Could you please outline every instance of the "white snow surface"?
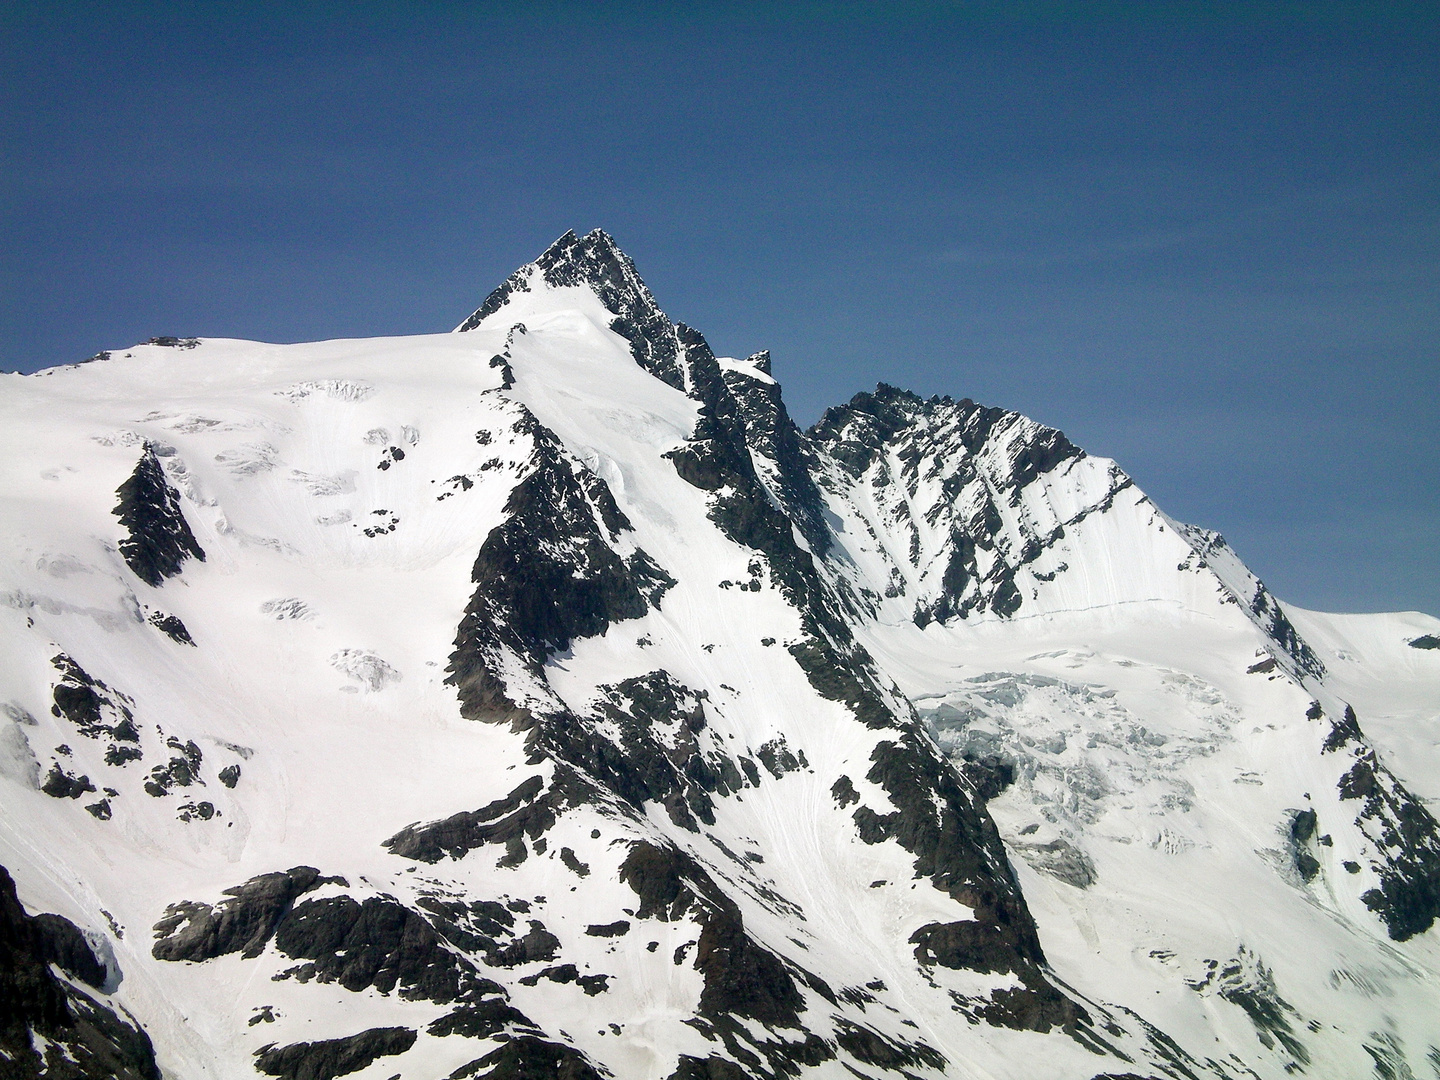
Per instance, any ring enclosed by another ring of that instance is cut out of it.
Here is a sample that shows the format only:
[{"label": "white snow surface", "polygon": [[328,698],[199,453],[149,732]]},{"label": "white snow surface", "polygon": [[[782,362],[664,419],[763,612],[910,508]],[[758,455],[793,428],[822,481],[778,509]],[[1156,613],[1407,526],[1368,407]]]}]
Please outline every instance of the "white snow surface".
[{"label": "white snow surface", "polygon": [[[697,938],[694,921],[636,920],[636,894],[617,876],[630,840],[662,837],[693,853],[739,904],[753,938],[840,989],[885,984],[859,1016],[889,1038],[923,1042],[946,1056],[947,1067],[907,1066],[914,1076],[1074,1078],[1159,1068],[1097,1053],[1061,1032],[1023,1032],[971,1022],[952,1009],[951,992],[982,996],[1013,977],[920,967],[908,938],[921,926],[973,915],[914,871],[914,858],[893,840],[866,845],[830,788],[846,774],[866,804],[884,813],[889,797],[864,775],[879,733],[816,691],[784,647],[802,633],[798,614],[763,571],[756,590],[719,587],[748,579],[754,556],[710,522],[708,495],[683,481],[668,458],[694,431],[699,404],[641,369],[589,288],[548,288],[536,277],[500,311],[467,333],[283,345],[206,338],[190,350],[140,345],[88,364],[0,380],[0,703],[0,855],[29,911],[55,911],[106,940],[123,976],[110,999],[144,1024],[167,1078],[252,1078],[257,1049],[398,1024],[421,1031],[414,1048],[352,1074],[365,1079],[445,1077],[496,1044],[424,1032],[445,1007],[316,981],[271,980],[291,963],[272,946],[255,961],[232,954],[198,964],[153,959],[151,926],[179,900],[214,902],[249,877],[306,864],[346,879],[350,896],[390,895],[408,904],[426,888],[469,899],[524,901],[561,943],[558,962],[611,977],[604,993],[530,976],[544,963],[488,972],[550,1039],[574,1046],[617,1078],[667,1078],[681,1055],[718,1052],[692,1025],[702,975],[673,954]],[[916,626],[916,601],[938,594],[949,521],[966,516],[963,493],[931,527],[924,511],[947,500],[940,475],[912,494],[871,475],[824,488],[837,546],[821,567],[830,580],[875,599],[854,631],[950,755],[1009,761],[1015,781],[988,803],[1058,980],[1130,1025],[1115,1045],[1135,1050],[1136,1017],[1166,1033],[1206,1076],[1440,1076],[1440,929],[1395,942],[1359,897],[1375,883],[1369,842],[1336,787],[1350,759],[1321,751],[1331,723],[1351,703],[1384,764],[1433,812],[1440,797],[1440,652],[1407,644],[1440,624],[1424,614],[1344,616],[1283,609],[1325,667],[1324,679],[1297,671],[1248,610],[1235,567],[1207,568],[1189,539],[1108,461],[1080,455],[1025,489],[1003,524],[1018,537],[1092,511],[1017,577],[1022,607]],[[660,669],[706,697],[707,730],[738,756],[781,737],[807,766],[716,800],[716,824],[691,834],[653,806],[643,825],[585,806],[568,811],[523,864],[499,865],[500,848],[426,866],[388,853],[381,843],[406,826],[485,806],[550,766],[527,761],[523,731],[462,718],[445,670],[472,591],[471,566],[528,467],[532,440],[512,430],[526,408],[557,436],[577,467],[603,479],[634,530],[626,536],[677,581],[655,611],[574,643],[546,666],[549,693],[582,710],[609,684]],[[157,588],[140,581],[121,558],[115,493],[151,445],[206,556]],[[60,653],[130,702],[145,758],[119,765],[50,707]],[[202,752],[196,784],[148,795],[149,772],[190,742]],[[53,765],[111,790],[108,821],[84,810],[105,792],[56,799],[38,789]],[[1303,881],[1289,845],[1291,822],[1305,809],[1318,815],[1317,875]],[[805,988],[807,1025],[828,1039],[836,1008]],[[1270,1002],[1303,1055],[1246,1011],[1256,996]],[[195,646],[171,640],[150,622],[153,613],[179,616]],[[915,509],[919,556],[895,523],[899,499]],[[623,938],[587,936],[587,924],[634,922]],[[768,380],[752,363],[724,359],[721,368]],[[514,375],[508,390],[489,358],[503,352]],[[805,1075],[851,1077],[840,1058]],[[589,867],[583,878],[559,858],[564,847]]]}]

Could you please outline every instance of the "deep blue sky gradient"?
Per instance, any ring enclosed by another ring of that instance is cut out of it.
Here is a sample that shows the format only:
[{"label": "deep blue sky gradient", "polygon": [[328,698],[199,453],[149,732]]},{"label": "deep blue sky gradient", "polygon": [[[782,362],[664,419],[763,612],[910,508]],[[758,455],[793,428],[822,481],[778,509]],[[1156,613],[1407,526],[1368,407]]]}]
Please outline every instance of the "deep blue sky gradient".
[{"label": "deep blue sky gradient", "polygon": [[1425,5],[1192,5],[932,4],[770,5],[517,4],[0,6],[0,367],[30,371],[164,333],[286,341],[449,330],[495,285],[566,229],[607,228],[630,254],[670,315],[699,327],[726,354],[768,348],[800,422],[878,381],[1020,409],[1121,463],[1168,513],[1221,530],[1282,598],[1330,610],[1422,609],[1440,615],[1440,10]]}]

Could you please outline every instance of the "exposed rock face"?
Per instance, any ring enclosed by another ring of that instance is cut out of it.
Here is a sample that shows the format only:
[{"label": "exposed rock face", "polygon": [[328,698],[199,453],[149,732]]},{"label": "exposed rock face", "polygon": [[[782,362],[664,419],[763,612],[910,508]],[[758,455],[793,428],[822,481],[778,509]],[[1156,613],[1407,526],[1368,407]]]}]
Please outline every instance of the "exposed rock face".
[{"label": "exposed rock face", "polygon": [[1368,890],[1361,896],[1367,907],[1382,918],[1392,939],[1402,941],[1429,930],[1440,915],[1440,826],[1427,808],[1409,792],[1379,760],[1373,748],[1365,741],[1353,709],[1347,709],[1343,719],[1334,723],[1324,751],[1344,753],[1353,763],[1338,782],[1342,804],[1360,804],[1354,823],[1374,847],[1369,866],[1378,879],[1378,887]]},{"label": "exposed rock face", "polygon": [[1099,508],[1130,480],[1117,472],[1095,502],[1072,513],[1023,500],[1026,492],[1039,477],[1061,471],[1084,454],[1061,434],[1011,412],[944,398],[923,399],[882,383],[873,394],[857,394],[847,405],[830,408],[807,436],[829,466],[818,474],[820,483],[839,496],[862,480],[875,492],[875,514],[890,519],[881,527],[906,537],[904,549],[885,551],[904,569],[890,583],[898,594],[913,592],[913,616],[918,626],[987,611],[1013,616],[1024,601],[1015,579],[1020,568],[1036,563],[1065,533],[1066,526]]},{"label": "exposed rock face", "polygon": [[104,683],[92,677],[71,658],[62,653],[55,656],[51,662],[62,678],[52,689],[52,713],[69,721],[80,735],[92,739],[110,739],[123,743],[135,743],[140,740],[131,709],[133,702],[122,694],[118,694]]},{"label": "exposed rock face", "polygon": [[290,912],[296,898],[321,883],[319,871],[311,867],[296,867],[287,872],[262,875],[225,891],[230,898],[215,905],[191,902],[173,905],[155,928],[157,937],[151,953],[159,960],[202,962],[235,951],[252,960],[262,952],[282,921]]},{"label": "exposed rock face", "polygon": [[[505,508],[507,520],[490,533],[475,562],[471,577],[477,587],[461,624],[449,667],[450,681],[459,689],[463,714],[472,719],[506,718],[516,709],[547,701],[542,665],[551,653],[568,648],[573,638],[602,634],[612,623],[641,616],[662,597],[673,580],[637,547],[622,557],[616,545],[631,528],[603,480],[569,462],[554,436],[526,413],[512,432],[534,441],[528,476],[513,489]],[[532,678],[514,689],[502,673],[512,663]]]},{"label": "exposed rock face", "polygon": [[[430,896],[427,911],[410,907],[386,896],[370,896],[360,902],[345,894],[323,896],[296,902],[298,898],[325,885],[347,887],[343,879],[322,877],[313,867],[297,867],[287,872],[262,875],[226,891],[230,898],[214,905],[189,900],[172,905],[155,928],[154,956],[157,960],[203,962],[235,951],[253,961],[272,943],[283,956],[305,962],[282,971],[281,978],[337,984],[354,993],[372,987],[386,994],[398,989],[400,998],[438,1002],[477,1001],[501,988],[479,975],[476,966],[445,946],[447,941],[481,951],[491,963],[504,965],[511,954],[481,931],[485,928],[503,938],[512,937],[513,917],[498,903],[455,909]],[[533,960],[546,950],[531,937],[519,939],[518,954]]]},{"label": "exposed rock face", "polygon": [[[537,775],[528,778],[507,795],[476,811],[464,812],[431,824],[409,826],[385,842],[386,846],[393,854],[427,863],[435,863],[446,856],[457,859],[487,843],[509,843],[522,835],[531,816],[526,812],[545,788],[544,779]],[[542,833],[554,816],[546,810],[541,810],[548,822],[537,831]]]},{"label": "exposed rock face", "polygon": [[[536,744],[577,768],[642,812],[647,801],[662,805],[674,823],[698,832],[695,820],[714,825],[713,792],[726,795],[746,785],[738,764],[706,730],[704,698],[661,670],[614,685],[600,687],[593,720],[566,726],[548,726]],[[597,738],[597,728],[608,734]]]},{"label": "exposed rock face", "polygon": [[[0,1053],[5,1058],[4,1075],[19,1080],[44,1077],[78,1080],[95,1077],[113,1077],[117,1080],[161,1080],[149,1037],[128,1018],[123,1020],[103,999],[108,973],[77,926],[54,914],[28,915],[18,901],[12,877],[0,866]],[[103,993],[98,998],[55,974],[54,967],[71,979]]]},{"label": "exposed rock face", "polygon": [[117,491],[119,500],[113,512],[128,534],[120,542],[120,551],[130,569],[145,583],[158,588],[168,578],[179,575],[187,558],[205,561],[205,555],[189,527],[181,508],[178,494],[168,481],[153,446],[147,443],[133,474]]},{"label": "exposed rock face", "polygon": [[195,644],[183,622],[177,616],[155,612],[150,615],[149,622],[176,643],[194,647]]},{"label": "exposed rock face", "polygon": [[527,1035],[521,1035],[507,1041],[487,1054],[464,1066],[453,1075],[460,1079],[482,1073],[486,1080],[538,1080],[552,1077],[556,1080],[601,1080],[604,1075],[579,1052],[572,1047]]},{"label": "exposed rock face", "polygon": [[386,994],[399,986],[401,996],[446,1004],[475,992],[475,973],[441,946],[441,937],[423,915],[385,897],[370,897],[359,903],[350,897],[338,896],[305,901],[277,928],[276,947],[288,956],[310,962],[294,969],[296,978],[338,983],[354,993],[371,986]]},{"label": "exposed rock face", "polygon": [[791,419],[782,399],[780,385],[770,377],[769,352],[754,355],[743,363],[723,370],[724,386],[733,400],[755,471],[769,492],[804,537],[811,553],[818,557],[828,553],[833,544],[823,502],[812,475],[813,464],[802,435]]},{"label": "exposed rock face", "polygon": [[258,1072],[288,1080],[329,1080],[363,1069],[380,1057],[401,1054],[413,1046],[417,1036],[414,1030],[400,1027],[370,1029],[348,1037],[267,1049],[259,1053],[255,1066]]}]

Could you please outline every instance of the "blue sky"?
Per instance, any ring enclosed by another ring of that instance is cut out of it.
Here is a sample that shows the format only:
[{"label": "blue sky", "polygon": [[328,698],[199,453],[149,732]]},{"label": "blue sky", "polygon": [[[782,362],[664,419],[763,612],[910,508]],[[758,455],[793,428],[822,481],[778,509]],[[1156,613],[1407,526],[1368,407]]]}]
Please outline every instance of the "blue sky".
[{"label": "blue sky", "polygon": [[1172,515],[1220,529],[1282,598],[1328,610],[1440,609],[1440,14],[1423,5],[814,4],[508,4],[150,5],[7,4],[0,8],[0,367],[29,371],[165,333],[285,340],[445,331],[563,230],[606,227],[632,256],[664,307],[732,355],[768,347],[800,421],[878,381],[1020,409],[1120,463]]}]

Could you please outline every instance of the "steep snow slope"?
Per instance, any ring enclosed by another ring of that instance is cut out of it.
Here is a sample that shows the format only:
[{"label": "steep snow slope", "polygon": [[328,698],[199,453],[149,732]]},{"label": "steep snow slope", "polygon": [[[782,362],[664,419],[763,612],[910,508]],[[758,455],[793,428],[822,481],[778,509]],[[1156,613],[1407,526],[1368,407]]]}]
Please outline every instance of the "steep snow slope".
[{"label": "steep snow slope", "polygon": [[1326,683],[1337,695],[1354,704],[1386,764],[1415,792],[1432,805],[1440,801],[1440,620],[1417,612],[1386,614],[1324,614],[1286,606],[1286,614],[1323,661],[1328,671]]},{"label": "steep snow slope", "polygon": [[[161,339],[85,365],[4,380],[0,700],[0,856],[26,909],[64,917],[41,924],[13,910],[1,959],[67,1002],[0,1043],[15,1075],[75,1075],[149,1068],[140,1025],[165,1076],[527,1077],[956,1076],[990,1077],[1420,1075],[1440,1059],[1434,930],[1440,863],[1433,818],[1396,778],[1428,795],[1438,771],[1416,748],[1439,652],[1393,645],[1394,629],[1281,608],[1216,536],[1170,522],[1114,467],[1017,415],[879,388],[800,433],[789,420],[766,356],[716,358],[698,332],[666,318],[625,256],[600,232],[566,237],[499,287],[454,335],[290,345]],[[1382,736],[1378,759],[1365,738],[1373,709]]]}]

